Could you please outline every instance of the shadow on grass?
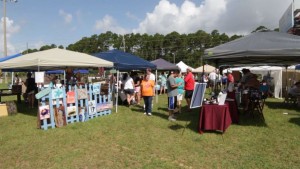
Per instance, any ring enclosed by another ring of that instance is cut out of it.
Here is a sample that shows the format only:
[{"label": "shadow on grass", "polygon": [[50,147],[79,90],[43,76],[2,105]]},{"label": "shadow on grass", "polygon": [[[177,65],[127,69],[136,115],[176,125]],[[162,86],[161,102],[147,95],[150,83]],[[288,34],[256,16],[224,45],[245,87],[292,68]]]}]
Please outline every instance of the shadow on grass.
[{"label": "shadow on grass", "polygon": [[283,101],[279,102],[271,101],[266,100],[265,105],[266,105],[271,109],[284,109],[291,110],[295,110],[300,112],[299,109],[298,107],[297,109],[297,105],[289,103],[284,103]]},{"label": "shadow on grass", "polygon": [[38,107],[36,104],[34,108],[29,108],[28,104],[26,104],[23,100],[22,102],[18,104],[19,103],[16,103],[17,109],[19,114],[20,113],[25,115],[34,116],[36,117],[37,115],[37,108],[38,110],[37,106]]},{"label": "shadow on grass", "polygon": [[264,120],[256,113],[255,112],[254,116],[250,114],[241,114],[239,117],[239,121],[238,125],[243,126],[251,126],[264,127],[268,127],[268,126],[265,121],[266,120]]},{"label": "shadow on grass", "polygon": [[300,126],[300,117],[296,117],[298,118],[291,118],[289,121],[289,122],[297,125]]}]

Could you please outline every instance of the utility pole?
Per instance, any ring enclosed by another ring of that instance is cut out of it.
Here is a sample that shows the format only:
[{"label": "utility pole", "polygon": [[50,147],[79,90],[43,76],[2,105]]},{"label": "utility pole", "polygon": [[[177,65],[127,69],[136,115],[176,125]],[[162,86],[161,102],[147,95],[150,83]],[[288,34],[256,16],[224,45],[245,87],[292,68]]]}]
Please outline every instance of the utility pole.
[{"label": "utility pole", "polygon": [[[6,29],[6,0],[3,0],[3,31],[4,47],[3,45],[4,49],[4,54],[3,52],[4,56],[2,57],[6,57],[7,55],[7,44],[6,31],[7,27]],[[5,71],[5,83],[7,83],[7,74]],[[14,2],[15,2],[16,4],[17,0],[11,0],[9,1]]]}]

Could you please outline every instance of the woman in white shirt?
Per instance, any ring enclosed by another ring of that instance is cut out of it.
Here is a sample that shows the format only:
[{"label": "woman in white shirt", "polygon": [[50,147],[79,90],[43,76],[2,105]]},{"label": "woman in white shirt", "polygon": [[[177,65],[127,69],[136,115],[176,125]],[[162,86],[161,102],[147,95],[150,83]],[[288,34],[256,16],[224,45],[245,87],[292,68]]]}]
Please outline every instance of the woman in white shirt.
[{"label": "woman in white shirt", "polygon": [[128,73],[125,73],[123,76],[122,80],[122,84],[124,92],[125,93],[127,98],[128,105],[129,107],[132,99],[133,101],[134,95],[134,83],[133,79],[129,76],[128,77]]}]

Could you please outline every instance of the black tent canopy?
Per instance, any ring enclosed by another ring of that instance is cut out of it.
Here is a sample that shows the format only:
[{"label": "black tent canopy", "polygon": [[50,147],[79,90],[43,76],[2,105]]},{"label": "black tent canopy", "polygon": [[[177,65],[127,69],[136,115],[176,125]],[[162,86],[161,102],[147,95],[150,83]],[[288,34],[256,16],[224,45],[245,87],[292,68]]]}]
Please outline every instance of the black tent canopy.
[{"label": "black tent canopy", "polygon": [[204,59],[211,62],[215,63],[218,67],[224,66],[228,66],[255,65],[269,65],[286,66],[295,64],[300,63],[300,36],[293,35],[289,34],[272,31],[267,31],[265,32],[256,32],[244,37],[235,40],[218,46],[216,47],[205,50],[205,54]]},{"label": "black tent canopy", "polygon": [[157,70],[179,70],[178,66],[167,61],[161,58],[157,59],[150,62],[157,66]]}]

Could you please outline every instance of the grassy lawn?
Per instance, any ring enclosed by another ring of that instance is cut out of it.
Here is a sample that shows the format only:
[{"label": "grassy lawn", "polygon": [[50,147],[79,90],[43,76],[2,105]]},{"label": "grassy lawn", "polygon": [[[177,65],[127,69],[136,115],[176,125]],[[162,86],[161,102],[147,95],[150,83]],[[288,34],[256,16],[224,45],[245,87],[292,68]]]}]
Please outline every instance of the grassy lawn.
[{"label": "grassy lawn", "polygon": [[[295,107],[283,105],[283,100],[273,99],[268,99],[264,109],[265,123],[258,119],[241,115],[239,125],[232,124],[223,135],[217,132],[207,132],[201,135],[197,131],[199,113],[200,109],[195,109],[191,112],[184,112],[179,115],[177,122],[168,122],[167,117],[167,104],[165,95],[159,95],[158,104],[154,104],[153,116],[149,117],[144,115],[141,107],[137,106],[128,107],[120,105],[116,114],[114,110],[112,115],[99,117],[83,123],[70,124],[62,128],[45,130],[36,129],[36,109],[28,109],[24,102],[18,106],[19,113],[14,116],[0,117],[0,168],[171,168],[192,168],[196,169],[203,168],[299,168],[300,164],[300,111]],[[3,100],[16,100],[16,97],[4,97]],[[183,110],[186,110],[185,102]],[[288,115],[283,114],[285,111]]]}]

